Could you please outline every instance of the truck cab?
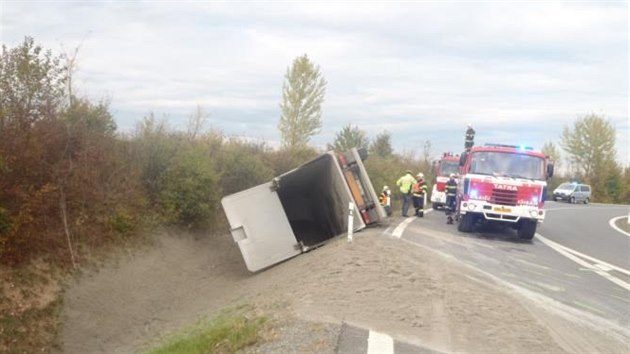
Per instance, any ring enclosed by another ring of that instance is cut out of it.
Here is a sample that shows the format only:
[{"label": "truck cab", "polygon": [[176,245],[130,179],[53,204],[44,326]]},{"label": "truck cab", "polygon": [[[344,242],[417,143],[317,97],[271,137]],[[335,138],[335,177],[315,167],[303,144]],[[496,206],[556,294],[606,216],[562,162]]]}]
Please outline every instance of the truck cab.
[{"label": "truck cab", "polygon": [[462,232],[470,232],[476,223],[496,223],[509,224],[517,231],[519,238],[531,240],[535,234],[538,223],[544,221],[545,216],[544,203],[547,192],[547,179],[553,175],[553,165],[544,154],[535,151],[530,147],[500,144],[487,144],[483,146],[474,147],[461,155],[459,163],[460,167],[461,182],[458,186],[457,205],[458,230]]},{"label": "truck cab", "polygon": [[459,155],[454,155],[451,153],[444,153],[440,159],[434,162],[432,167],[434,175],[437,177],[433,186],[430,199],[432,204],[433,209],[436,209],[445,207],[446,201],[445,185],[448,180],[451,173],[455,174],[459,174]]}]

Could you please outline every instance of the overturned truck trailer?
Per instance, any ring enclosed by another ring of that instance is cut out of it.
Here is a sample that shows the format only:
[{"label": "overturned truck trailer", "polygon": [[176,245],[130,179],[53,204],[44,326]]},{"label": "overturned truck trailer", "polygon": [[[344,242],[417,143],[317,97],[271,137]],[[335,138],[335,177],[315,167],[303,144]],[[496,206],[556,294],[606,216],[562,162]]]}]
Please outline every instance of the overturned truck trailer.
[{"label": "overturned truck trailer", "polygon": [[224,197],[221,202],[229,223],[233,238],[238,244],[247,267],[252,272],[258,271],[306,251],[346,232],[348,228],[349,202],[354,203],[354,230],[358,231],[371,224],[376,223],[387,215],[381,206],[362,162],[367,156],[367,151],[353,149],[348,152],[340,154],[328,152],[264,184]]}]

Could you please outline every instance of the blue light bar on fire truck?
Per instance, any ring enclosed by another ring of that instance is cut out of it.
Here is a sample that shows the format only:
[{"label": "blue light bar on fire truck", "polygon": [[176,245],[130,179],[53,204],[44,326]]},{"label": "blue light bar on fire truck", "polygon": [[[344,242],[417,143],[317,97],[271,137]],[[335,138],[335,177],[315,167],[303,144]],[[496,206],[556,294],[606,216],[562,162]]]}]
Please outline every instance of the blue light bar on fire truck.
[{"label": "blue light bar on fire truck", "polygon": [[493,147],[512,148],[522,150],[528,150],[533,151],[533,147],[521,145],[516,145],[500,144],[490,143],[486,143],[485,146],[488,147]]}]

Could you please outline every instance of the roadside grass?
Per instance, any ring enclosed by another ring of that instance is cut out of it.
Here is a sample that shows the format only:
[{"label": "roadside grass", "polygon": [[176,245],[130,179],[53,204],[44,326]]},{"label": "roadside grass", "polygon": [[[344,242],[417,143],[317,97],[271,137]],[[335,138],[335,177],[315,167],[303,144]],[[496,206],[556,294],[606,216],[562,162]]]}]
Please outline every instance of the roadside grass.
[{"label": "roadside grass", "polygon": [[630,225],[627,218],[622,218],[615,221],[616,226],[625,231],[630,233]]},{"label": "roadside grass", "polygon": [[242,306],[235,309],[225,310],[210,320],[205,319],[193,326],[185,329],[167,339],[155,347],[143,352],[143,354],[185,354],[228,353],[233,353],[257,343],[261,338],[261,333],[267,320],[265,316],[255,312],[251,306]]}]

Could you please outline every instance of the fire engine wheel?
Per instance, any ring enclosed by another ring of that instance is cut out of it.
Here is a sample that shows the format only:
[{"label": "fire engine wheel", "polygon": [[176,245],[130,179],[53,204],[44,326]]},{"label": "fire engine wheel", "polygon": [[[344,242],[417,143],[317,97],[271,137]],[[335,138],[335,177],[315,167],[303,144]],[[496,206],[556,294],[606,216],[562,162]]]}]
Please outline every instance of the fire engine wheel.
[{"label": "fire engine wheel", "polygon": [[536,220],[523,220],[518,230],[517,234],[520,239],[529,240],[533,239],[534,236],[536,231],[537,225],[537,224]]},{"label": "fire engine wheel", "polygon": [[465,214],[460,216],[458,220],[458,231],[467,233],[472,231],[473,227],[474,219],[472,214]]}]

